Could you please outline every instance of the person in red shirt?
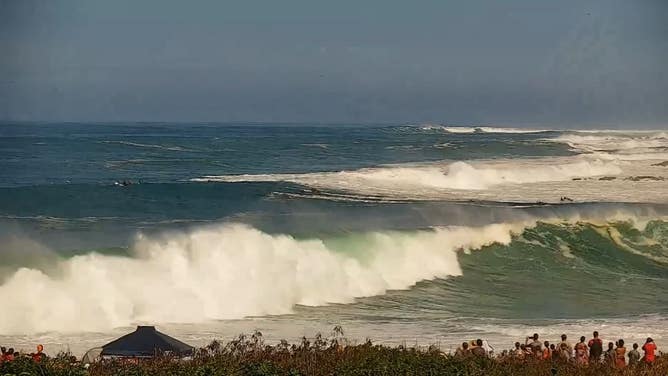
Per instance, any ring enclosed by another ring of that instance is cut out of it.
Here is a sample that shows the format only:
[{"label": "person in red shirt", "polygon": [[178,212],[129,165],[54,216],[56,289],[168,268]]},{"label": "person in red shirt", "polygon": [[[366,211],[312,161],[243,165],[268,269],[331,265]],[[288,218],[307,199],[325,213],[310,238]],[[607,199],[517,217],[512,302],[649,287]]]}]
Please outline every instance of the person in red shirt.
[{"label": "person in red shirt", "polygon": [[652,338],[647,338],[646,343],[643,345],[642,350],[643,350],[645,354],[643,358],[643,362],[644,361],[651,364],[655,361],[655,352],[657,348],[657,347]]},{"label": "person in red shirt", "polygon": [[13,348],[9,348],[3,357],[5,362],[10,362],[14,361],[15,357],[15,353]]},{"label": "person in red shirt", "polygon": [[43,349],[43,345],[39,344],[38,346],[37,344],[37,352],[30,355],[32,356],[33,361],[37,362],[41,362],[44,356]]}]

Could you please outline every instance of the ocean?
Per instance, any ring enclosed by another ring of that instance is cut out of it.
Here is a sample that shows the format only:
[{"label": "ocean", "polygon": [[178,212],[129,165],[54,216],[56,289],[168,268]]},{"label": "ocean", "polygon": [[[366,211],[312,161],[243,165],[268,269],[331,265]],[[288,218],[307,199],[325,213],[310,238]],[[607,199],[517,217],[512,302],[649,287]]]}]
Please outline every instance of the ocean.
[{"label": "ocean", "polygon": [[149,324],[194,346],[259,330],[268,342],[329,334],[334,326],[341,326],[350,341],[423,346],[433,344],[448,352],[467,339],[484,338],[499,351],[535,332],[552,342],[565,332],[572,340],[598,329],[606,341],[623,337],[628,344],[652,336],[660,347],[668,345],[668,139],[666,131],[581,131],[423,125],[214,124],[126,123],[113,124],[57,123],[3,123],[0,132],[0,344],[29,350],[41,342],[49,353],[68,349],[78,356],[131,330],[138,324]]}]

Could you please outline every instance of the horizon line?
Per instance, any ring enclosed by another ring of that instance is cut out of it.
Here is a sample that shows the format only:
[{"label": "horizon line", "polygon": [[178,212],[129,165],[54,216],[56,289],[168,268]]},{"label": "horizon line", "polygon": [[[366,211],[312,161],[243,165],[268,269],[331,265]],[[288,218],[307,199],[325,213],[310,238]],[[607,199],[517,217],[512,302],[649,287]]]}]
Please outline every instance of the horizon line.
[{"label": "horizon line", "polygon": [[[15,120],[1,119],[0,125],[22,124],[29,125],[91,125],[95,126],[114,125],[186,125],[195,126],[199,125],[220,126],[375,126],[379,127],[388,126],[437,126],[459,128],[508,128],[527,129],[539,131],[584,130],[597,130],[660,131],[668,128],[668,124],[658,124],[646,125],[642,128],[624,128],[625,125],[600,123],[581,123],[570,126],[542,125],[538,123],[519,123],[515,124],[505,123],[460,123],[454,124],[446,122],[426,121],[400,122],[378,121],[374,122],[354,121],[267,121],[249,120],[221,121],[153,120],[74,120]],[[587,128],[578,128],[587,125],[591,126]]]}]

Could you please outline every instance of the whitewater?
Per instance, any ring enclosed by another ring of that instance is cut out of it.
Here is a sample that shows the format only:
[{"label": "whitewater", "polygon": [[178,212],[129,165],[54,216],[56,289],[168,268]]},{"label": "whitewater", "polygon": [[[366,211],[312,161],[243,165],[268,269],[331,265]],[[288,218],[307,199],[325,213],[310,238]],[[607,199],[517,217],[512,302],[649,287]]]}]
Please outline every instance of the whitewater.
[{"label": "whitewater", "polygon": [[[602,201],[633,202],[668,202],[668,135],[664,132],[631,132],[627,133],[604,131],[594,136],[571,132],[551,138],[540,139],[536,142],[567,144],[577,155],[562,157],[481,159],[462,161],[444,161],[382,166],[355,170],[301,174],[209,175],[191,179],[202,182],[244,182],[281,181],[292,182],[320,189],[350,192],[360,195],[378,195],[398,199],[430,200],[435,199],[458,200],[479,200],[512,202],[560,202],[562,197],[568,197],[581,202]],[[519,130],[503,128],[497,130],[487,127],[467,128],[424,126],[423,130],[441,130],[448,133],[541,133],[546,131]],[[636,195],[641,190],[644,195]]]},{"label": "whitewater", "polygon": [[91,133],[87,124],[42,125],[2,124],[0,132],[0,230],[0,299],[3,303],[0,342],[29,347],[37,340],[54,349],[70,349],[80,354],[141,324],[153,324],[189,343],[202,345],[214,338],[228,340],[239,333],[261,330],[269,341],[310,337],[340,324],[352,340],[372,339],[386,343],[437,343],[447,350],[463,340],[482,337],[501,349],[535,331],[556,337],[564,331],[575,336],[597,328],[608,335],[666,340],[668,268],[668,136],[662,131],[585,131],[433,125],[395,126],[281,126],[133,124],[100,125]]}]

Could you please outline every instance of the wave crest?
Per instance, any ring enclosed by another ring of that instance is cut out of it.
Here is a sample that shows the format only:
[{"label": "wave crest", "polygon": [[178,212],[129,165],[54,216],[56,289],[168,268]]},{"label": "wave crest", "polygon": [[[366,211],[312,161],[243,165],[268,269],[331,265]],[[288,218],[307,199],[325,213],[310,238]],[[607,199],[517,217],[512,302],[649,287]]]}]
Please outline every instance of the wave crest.
[{"label": "wave crest", "polygon": [[621,170],[618,165],[598,160],[569,160],[559,164],[557,158],[550,160],[528,160],[523,163],[510,161],[466,162],[460,161],[442,165],[433,164],[385,166],[348,171],[299,174],[224,175],[220,176],[208,176],[192,179],[192,181],[242,182],[261,181],[283,181],[325,188],[352,191],[361,191],[366,193],[411,190],[416,188],[437,189],[480,190],[503,184],[521,184],[543,182],[566,181],[577,178],[619,174]]},{"label": "wave crest", "polygon": [[512,231],[521,231],[523,225],[495,224],[477,228],[459,227],[407,233],[393,232],[367,233],[341,239],[299,239],[286,235],[271,235],[244,225],[224,224],[199,229],[188,233],[174,233],[158,237],[139,237],[132,249],[132,257],[111,256],[92,253],[59,261],[51,271],[22,267],[0,286],[0,300],[7,303],[0,325],[0,334],[21,334],[52,331],[67,332],[106,330],[139,322],[164,323],[173,322],[192,323],[210,320],[289,313],[295,305],[317,305],[352,302],[354,298],[382,294],[391,289],[405,289],[422,280],[462,274],[455,251],[462,249],[474,249],[497,242],[509,244]]},{"label": "wave crest", "polygon": [[500,127],[482,126],[457,126],[435,125],[422,125],[419,129],[431,131],[435,130],[444,131],[448,133],[462,134],[485,133],[515,134],[538,133],[549,132],[549,130],[539,129],[517,128]]}]

